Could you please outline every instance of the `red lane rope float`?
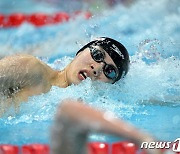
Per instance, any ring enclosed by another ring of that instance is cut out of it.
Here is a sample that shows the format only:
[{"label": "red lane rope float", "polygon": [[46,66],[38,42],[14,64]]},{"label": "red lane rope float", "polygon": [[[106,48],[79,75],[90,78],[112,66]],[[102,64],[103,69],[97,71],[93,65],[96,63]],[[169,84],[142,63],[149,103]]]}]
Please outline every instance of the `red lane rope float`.
[{"label": "red lane rope float", "polygon": [[138,149],[137,145],[136,147],[134,143],[126,142],[115,142],[117,143],[113,143],[112,146],[112,154],[136,154],[138,150]]},{"label": "red lane rope float", "polygon": [[2,14],[0,14],[0,27],[2,27],[4,22],[4,15]]},{"label": "red lane rope float", "polygon": [[34,14],[27,16],[27,21],[32,24],[38,27],[43,26],[47,24],[49,24],[50,20],[50,16],[46,14],[42,13],[34,13]]},{"label": "red lane rope float", "polygon": [[24,22],[26,21],[26,16],[24,14],[20,13],[15,13],[10,15],[9,15],[7,23],[6,27],[7,26],[19,26]]},{"label": "red lane rope float", "polygon": [[1,144],[3,145],[0,145],[0,154],[19,154],[19,147],[14,145],[5,144]]},{"label": "red lane rope float", "polygon": [[26,145],[22,146],[22,150],[21,153],[24,154],[50,154],[50,149],[48,145],[44,144],[28,144],[30,145]]},{"label": "red lane rope float", "polygon": [[53,23],[56,23],[54,24],[64,22],[69,20],[70,16],[66,13],[64,12],[60,12],[53,15]]},{"label": "red lane rope float", "polygon": [[24,23],[25,22],[29,23],[37,27],[40,27],[48,25],[57,24],[69,21],[70,18],[74,19],[75,18],[80,15],[84,16],[87,20],[88,19],[93,15],[89,12],[77,11],[75,13],[69,14],[65,12],[58,12],[54,14],[38,13],[29,14],[17,13],[13,13],[8,15],[2,14],[0,14],[0,28],[6,28],[17,27]]},{"label": "red lane rope float", "polygon": [[93,143],[88,143],[88,154],[109,154],[109,145],[107,143],[95,142],[91,142]]}]

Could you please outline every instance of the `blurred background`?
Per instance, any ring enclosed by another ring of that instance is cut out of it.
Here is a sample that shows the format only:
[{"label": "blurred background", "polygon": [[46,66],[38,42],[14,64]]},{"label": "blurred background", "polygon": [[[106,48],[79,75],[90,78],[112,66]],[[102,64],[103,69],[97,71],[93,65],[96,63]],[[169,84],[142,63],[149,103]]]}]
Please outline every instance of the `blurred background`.
[{"label": "blurred background", "polygon": [[[4,22],[7,22],[9,16],[19,13],[24,14],[27,16],[40,13],[42,17],[49,15],[53,16],[60,12],[66,12],[70,17],[69,22],[65,22],[58,24],[51,25],[45,24],[41,27],[37,28],[27,22],[24,22],[16,28],[8,27],[3,28],[2,24],[0,24],[0,56],[2,56],[13,53],[30,53],[38,56],[59,57],[66,55],[74,55],[79,48],[95,37],[102,36],[107,36],[112,37],[122,42],[126,46],[130,53],[132,55],[143,47],[147,48],[155,46],[163,56],[175,55],[179,56],[179,49],[180,45],[179,41],[180,9],[180,0],[160,0],[157,2],[154,0],[95,0],[49,0],[0,0],[0,12],[4,17]],[[79,11],[89,13],[88,20],[81,17],[84,15],[78,16],[75,21],[73,16]]]}]

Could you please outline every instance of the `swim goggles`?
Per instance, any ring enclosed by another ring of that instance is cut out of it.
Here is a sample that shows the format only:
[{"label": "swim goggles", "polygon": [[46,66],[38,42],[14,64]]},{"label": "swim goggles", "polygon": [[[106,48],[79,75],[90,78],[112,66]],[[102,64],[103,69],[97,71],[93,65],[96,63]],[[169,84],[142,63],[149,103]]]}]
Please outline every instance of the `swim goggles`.
[{"label": "swim goggles", "polygon": [[99,63],[102,62],[106,65],[103,66],[103,72],[105,76],[109,79],[113,80],[113,84],[115,82],[118,76],[118,72],[117,68],[113,65],[112,64],[108,64],[104,61],[105,57],[105,53],[102,51],[92,46],[89,47],[91,55],[91,56],[93,59],[95,61]]}]

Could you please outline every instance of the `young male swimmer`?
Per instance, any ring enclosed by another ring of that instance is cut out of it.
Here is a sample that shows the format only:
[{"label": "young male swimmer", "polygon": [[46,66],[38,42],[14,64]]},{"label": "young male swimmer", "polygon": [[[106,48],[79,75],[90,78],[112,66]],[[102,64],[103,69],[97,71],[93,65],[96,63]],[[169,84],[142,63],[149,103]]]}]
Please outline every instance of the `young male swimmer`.
[{"label": "young male swimmer", "polygon": [[[51,144],[52,154],[87,154],[86,145],[88,134],[93,132],[96,133],[100,132],[103,133],[111,134],[116,136],[123,137],[135,143],[140,147],[142,142],[154,142],[154,139],[148,134],[144,132],[137,129],[131,125],[125,122],[120,119],[117,119],[105,112],[100,112],[93,109],[79,102],[71,100],[65,100],[58,108],[54,124],[52,128],[52,140]],[[161,151],[157,149],[147,149],[147,154],[161,154]]]},{"label": "young male swimmer", "polygon": [[5,103],[0,102],[1,108],[1,114],[13,103],[16,109],[18,108],[20,102],[27,101],[29,96],[37,95],[39,94],[48,92],[52,86],[58,86],[64,88],[72,84],[77,84],[88,77],[94,80],[98,80],[110,83],[114,83],[127,74],[129,66],[129,57],[128,53],[126,49],[122,44],[115,40],[110,38],[102,37],[89,43],[83,47],[77,52],[76,56],[73,60],[64,70],[60,71],[56,71],[51,68],[46,64],[34,57],[30,55],[15,55],[4,58],[0,60],[0,94],[7,99]]},{"label": "young male swimmer", "polygon": [[[26,101],[29,96],[37,95],[39,94],[48,92],[52,86],[66,87],[72,84],[77,84],[88,77],[92,79],[110,83],[114,83],[126,75],[128,71],[129,63],[129,56],[125,47],[120,43],[110,38],[101,38],[87,44],[77,52],[77,55],[71,63],[62,71],[55,71],[47,65],[34,57],[29,55],[18,55],[10,56],[0,60],[0,94],[7,98],[7,102],[1,103],[1,106],[9,107],[12,101],[17,108],[20,102]],[[57,121],[54,133],[57,138],[55,144],[60,145],[59,148],[55,145],[53,149],[54,154],[84,154],[83,150],[87,134],[90,131],[96,131],[110,133],[119,136],[123,136],[139,143],[143,141],[152,141],[151,137],[135,129],[134,127],[130,126],[124,122],[110,117],[85,106],[81,103],[71,101],[70,103],[62,105],[57,114]],[[61,146],[63,151],[58,151]],[[156,151],[152,154],[159,154]],[[4,108],[0,112],[5,112]],[[72,136],[74,138],[68,138]]]}]

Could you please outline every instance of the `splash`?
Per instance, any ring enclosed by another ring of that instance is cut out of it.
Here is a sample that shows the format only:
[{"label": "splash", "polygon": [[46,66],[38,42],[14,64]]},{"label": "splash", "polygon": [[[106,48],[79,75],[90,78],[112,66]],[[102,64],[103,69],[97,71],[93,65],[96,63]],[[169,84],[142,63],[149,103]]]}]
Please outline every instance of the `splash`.
[{"label": "splash", "polygon": [[[20,112],[16,115],[12,114],[11,109],[0,122],[2,133],[6,135],[1,137],[0,142],[10,142],[13,137],[9,135],[7,139],[7,130],[14,132],[16,139],[13,143],[26,143],[38,141],[34,134],[40,134],[44,131],[41,137],[44,142],[48,142],[47,135],[49,131],[47,127],[51,124],[56,108],[64,99],[68,98],[79,99],[99,110],[114,112],[115,116],[129,121],[136,125],[153,133],[157,138],[168,140],[176,138],[176,134],[179,134],[179,108],[180,100],[179,96],[180,90],[180,81],[179,77],[180,67],[179,51],[180,47],[179,40],[180,31],[179,8],[179,1],[175,0],[169,1],[170,0],[148,1],[141,0],[129,7],[119,5],[112,9],[101,12],[97,12],[89,21],[80,18],[61,25],[46,27],[37,29],[27,24],[15,29],[0,30],[0,57],[14,53],[25,52],[39,56],[49,65],[55,69],[63,69],[72,59],[72,57],[81,46],[89,41],[94,37],[103,36],[108,36],[121,41],[127,48],[131,56],[131,66],[126,78],[118,82],[113,85],[99,82],[92,82],[89,78],[78,85],[73,85],[65,89],[61,88],[53,87],[49,93],[31,97],[28,102],[24,102],[20,107]],[[21,130],[25,126],[22,136],[18,137],[17,131]],[[106,140],[104,136],[98,137],[96,136],[91,138]],[[30,127],[37,128],[35,131],[29,130]],[[45,126],[45,130],[42,130],[41,125]],[[31,134],[25,138],[26,134]]]}]

